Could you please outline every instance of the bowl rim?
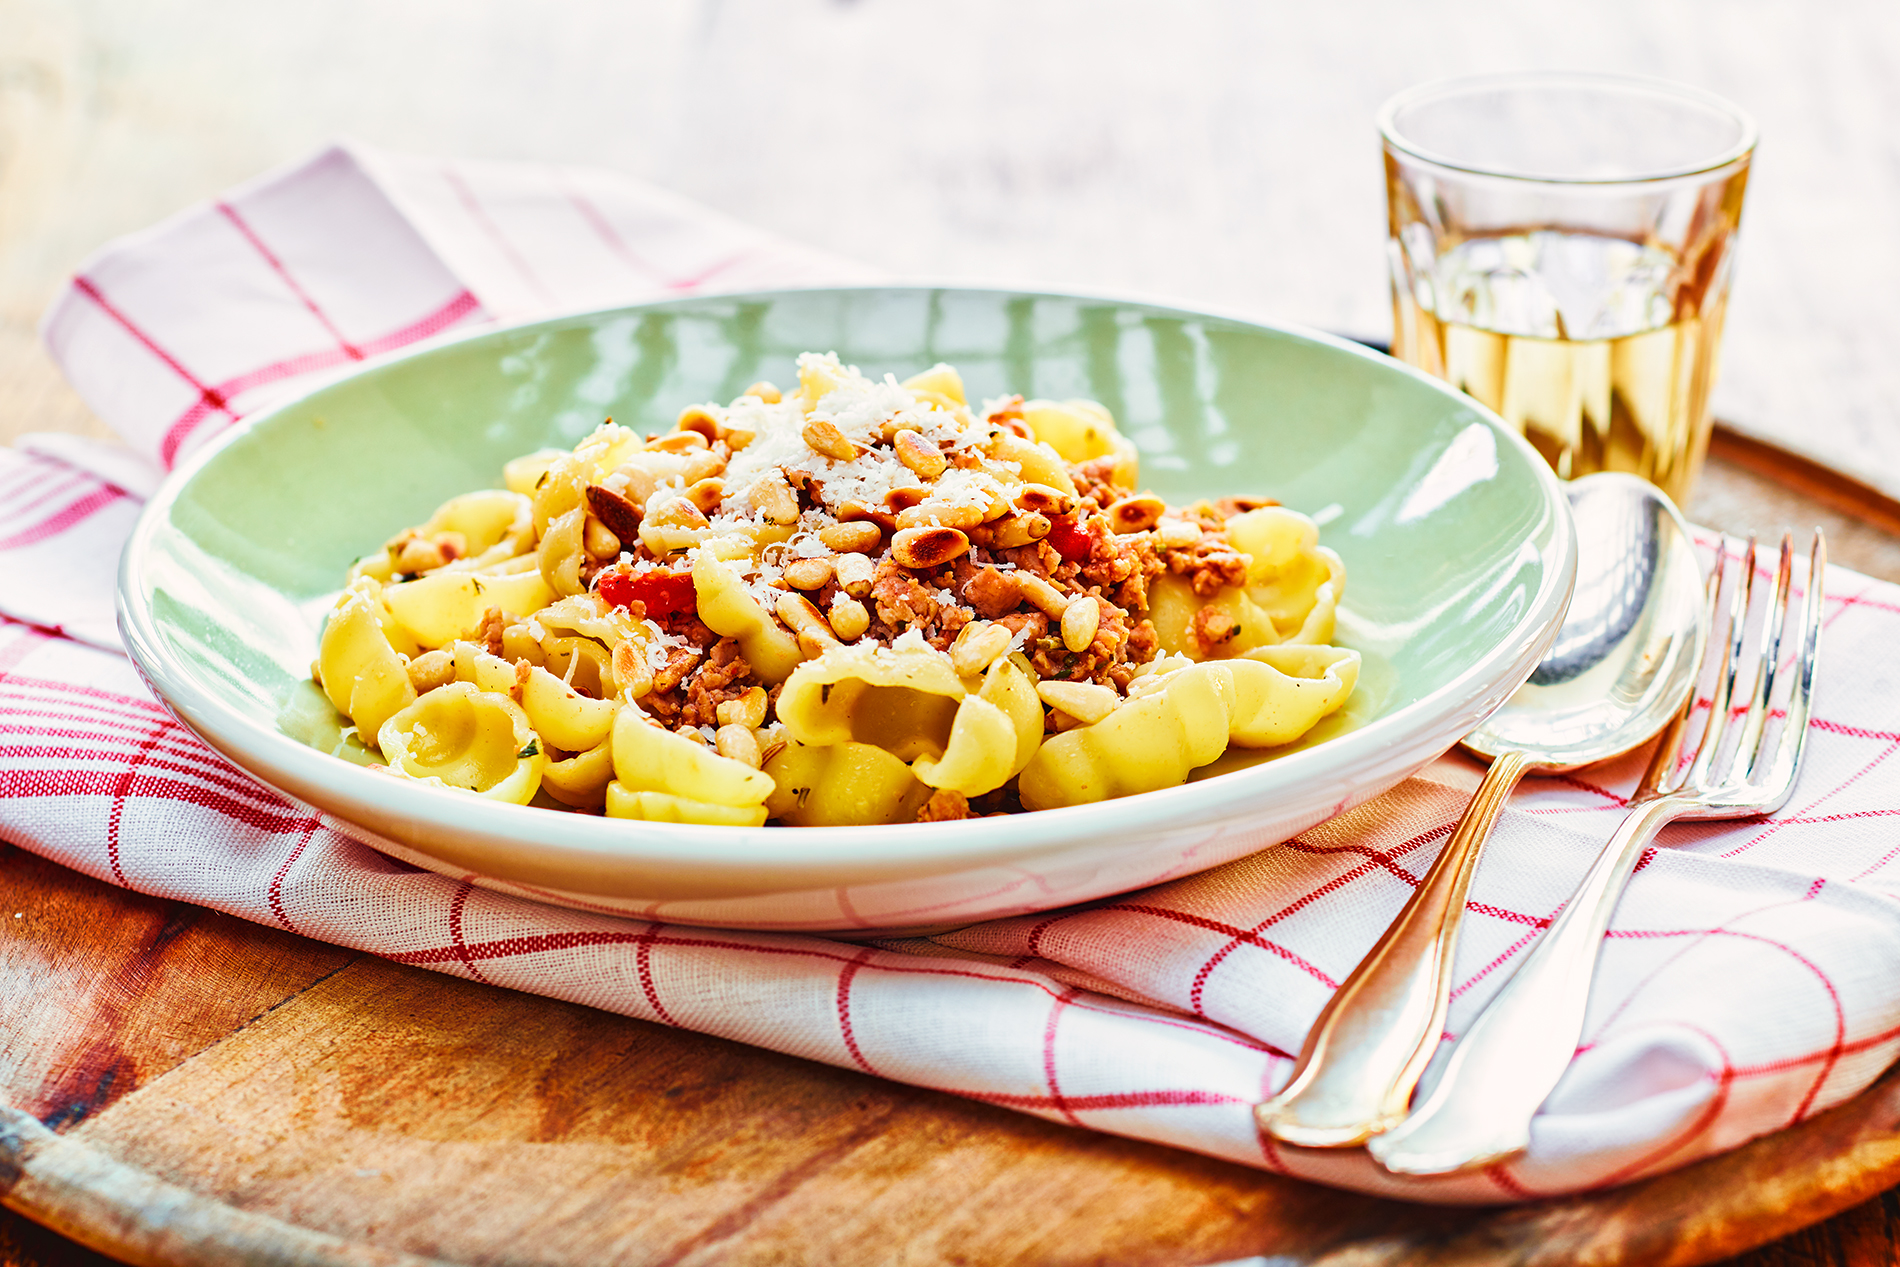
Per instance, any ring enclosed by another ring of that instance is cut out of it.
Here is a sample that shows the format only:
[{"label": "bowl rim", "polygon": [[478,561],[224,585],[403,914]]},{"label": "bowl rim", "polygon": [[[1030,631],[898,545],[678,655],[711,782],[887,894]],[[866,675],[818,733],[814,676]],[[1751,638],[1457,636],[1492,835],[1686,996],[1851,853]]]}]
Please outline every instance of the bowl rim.
[{"label": "bowl rim", "polygon": [[[198,737],[278,794],[301,799],[290,787],[319,786],[350,809],[328,811],[378,832],[380,822],[415,820],[469,842],[494,841],[558,853],[575,863],[641,862],[737,875],[887,864],[905,874],[1021,856],[1024,846],[1049,845],[1237,815],[1276,790],[1377,763],[1381,754],[1422,741],[1447,711],[1518,669],[1528,676],[1563,617],[1574,583],[1577,549],[1568,500],[1545,460],[1495,412],[1437,379],[1357,341],[1300,325],[1119,293],[908,281],[888,283],[751,288],[597,307],[452,332],[351,365],[243,418],[189,454],[144,506],[120,560],[115,606],[127,653],[153,693]],[[1512,631],[1435,690],[1390,714],[1312,747],[1239,771],[1128,797],[1010,816],[924,824],[806,827],[791,838],[783,827],[741,828],[641,821],[632,832],[622,820],[500,803],[394,778],[310,747],[246,715],[200,685],[186,660],[170,647],[139,583],[148,556],[184,489],[226,448],[334,386],[469,343],[597,323],[609,317],[750,297],[940,291],[1106,303],[1189,319],[1213,319],[1322,345],[1412,377],[1469,409],[1504,444],[1516,448],[1553,511],[1547,555],[1558,556]],[[902,850],[891,849],[891,832],[904,831]],[[1431,756],[1458,741],[1454,733]]]}]

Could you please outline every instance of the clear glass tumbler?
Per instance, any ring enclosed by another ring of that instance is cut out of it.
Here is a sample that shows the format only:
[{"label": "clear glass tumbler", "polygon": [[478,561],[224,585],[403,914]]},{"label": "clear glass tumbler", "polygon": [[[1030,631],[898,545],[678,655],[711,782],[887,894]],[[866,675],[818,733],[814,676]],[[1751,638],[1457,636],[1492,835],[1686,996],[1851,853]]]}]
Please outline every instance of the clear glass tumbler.
[{"label": "clear glass tumbler", "polygon": [[1661,82],[1576,74],[1531,74],[1454,80],[1415,88],[1388,101],[1379,113],[1387,181],[1395,356],[1466,390],[1519,428],[1565,479],[1601,470],[1633,471],[1684,502],[1706,453],[1711,422],[1709,404],[1756,127],[1747,113],[1713,95]]}]

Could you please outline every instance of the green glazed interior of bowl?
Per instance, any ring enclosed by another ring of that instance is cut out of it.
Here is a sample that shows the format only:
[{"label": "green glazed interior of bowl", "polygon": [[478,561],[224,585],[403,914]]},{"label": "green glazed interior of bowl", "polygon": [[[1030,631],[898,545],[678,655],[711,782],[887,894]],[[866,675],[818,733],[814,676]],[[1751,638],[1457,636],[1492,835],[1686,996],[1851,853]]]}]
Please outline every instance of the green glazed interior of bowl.
[{"label": "green glazed interior of bowl", "polygon": [[1222,319],[1103,299],[940,289],[866,289],[695,299],[492,332],[374,367],[261,418],[210,457],[158,512],[134,584],[165,646],[207,691],[265,727],[299,729],[311,719],[295,692],[306,681],[320,619],[350,563],[455,494],[498,484],[504,461],[541,446],[569,446],[606,417],[647,431],[669,426],[684,404],[729,400],[759,378],[791,385],[799,351],[833,351],[873,375],[907,375],[942,360],[960,369],[973,400],[1007,394],[1102,401],[1141,450],[1144,483],[1169,500],[1262,493],[1315,516],[1349,571],[1338,640],[1367,654],[1366,680],[1351,708],[1301,746],[1396,712],[1456,683],[1479,655],[1503,641],[1552,582],[1547,552],[1560,500],[1535,454],[1451,390],[1344,343]]}]

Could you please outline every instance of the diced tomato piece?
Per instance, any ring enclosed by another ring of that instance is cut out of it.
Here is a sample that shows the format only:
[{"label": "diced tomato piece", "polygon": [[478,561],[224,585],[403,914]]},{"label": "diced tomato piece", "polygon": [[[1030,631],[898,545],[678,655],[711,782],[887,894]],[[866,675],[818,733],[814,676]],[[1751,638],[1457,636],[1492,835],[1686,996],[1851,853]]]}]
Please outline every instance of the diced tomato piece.
[{"label": "diced tomato piece", "polygon": [[1085,562],[1091,554],[1092,538],[1087,529],[1072,516],[1054,519],[1046,540],[1067,562]]},{"label": "diced tomato piece", "polygon": [[697,599],[691,573],[668,571],[654,571],[638,574],[609,571],[599,574],[595,589],[607,602],[625,608],[637,601],[643,604],[647,615],[654,618],[695,612]]},{"label": "diced tomato piece", "polygon": [[626,573],[609,571],[600,573],[596,578],[594,584],[595,591],[610,604],[623,607],[632,601],[632,577]]}]

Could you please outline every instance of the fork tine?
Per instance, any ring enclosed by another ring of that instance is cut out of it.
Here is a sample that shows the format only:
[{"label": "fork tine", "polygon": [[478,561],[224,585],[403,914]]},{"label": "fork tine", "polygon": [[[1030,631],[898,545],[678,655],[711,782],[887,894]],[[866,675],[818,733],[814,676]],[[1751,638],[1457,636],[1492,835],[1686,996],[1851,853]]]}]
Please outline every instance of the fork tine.
[{"label": "fork tine", "polygon": [[[1650,761],[1633,795],[1638,800],[1648,799],[1676,790],[1683,782],[1678,776],[1687,772],[1681,765],[1681,751],[1696,704],[1696,692],[1692,689],[1678,712],[1662,733],[1652,753]],[[1724,574],[1723,554],[1719,553],[1716,564],[1706,579],[1702,629],[1713,630],[1720,607],[1720,597]],[[1715,646],[1711,639],[1704,647]]]},{"label": "fork tine", "polygon": [[1792,665],[1792,682],[1782,731],[1773,762],[1765,778],[1755,780],[1764,804],[1764,812],[1771,812],[1783,805],[1794,788],[1805,746],[1810,714],[1811,695],[1821,629],[1826,551],[1824,534],[1817,528],[1813,539],[1806,599],[1802,611],[1802,633],[1797,662]]},{"label": "fork tine", "polygon": [[1707,782],[1711,769],[1730,727],[1730,707],[1739,664],[1754,578],[1757,548],[1755,539],[1751,534],[1743,560],[1740,577],[1730,589],[1726,631],[1726,655],[1719,668],[1713,689],[1709,715],[1692,763],[1683,781],[1689,785],[1702,785]]},{"label": "fork tine", "polygon": [[1749,705],[1730,770],[1730,779],[1749,779],[1755,777],[1770,761],[1772,754],[1764,751],[1761,742],[1769,714],[1769,705],[1778,672],[1782,642],[1791,607],[1792,534],[1784,532],[1779,551],[1778,565],[1764,606],[1760,627],[1757,668]]}]

